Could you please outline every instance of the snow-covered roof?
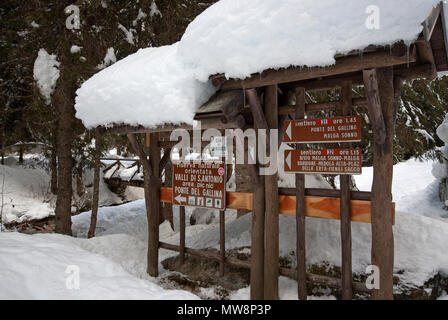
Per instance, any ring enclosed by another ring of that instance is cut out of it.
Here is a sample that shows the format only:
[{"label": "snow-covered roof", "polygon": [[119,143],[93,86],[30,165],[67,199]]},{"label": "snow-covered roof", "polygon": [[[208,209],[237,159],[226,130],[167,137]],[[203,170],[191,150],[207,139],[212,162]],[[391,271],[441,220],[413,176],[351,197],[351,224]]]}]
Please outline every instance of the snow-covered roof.
[{"label": "snow-covered roof", "polygon": [[390,45],[401,40],[408,44],[416,40],[422,29],[422,23],[440,0],[222,0],[207,9],[190,24],[180,42],[171,46],[143,49],[100,72],[84,83],[77,92],[76,105],[77,115],[87,127],[117,124],[139,125],[153,127],[168,123],[177,124],[184,123],[191,124],[196,110],[214,94],[215,90],[209,82],[209,76],[222,73],[227,77],[243,79],[263,70],[284,68],[292,66],[327,66],[335,63],[335,55],[363,49],[370,45]]}]

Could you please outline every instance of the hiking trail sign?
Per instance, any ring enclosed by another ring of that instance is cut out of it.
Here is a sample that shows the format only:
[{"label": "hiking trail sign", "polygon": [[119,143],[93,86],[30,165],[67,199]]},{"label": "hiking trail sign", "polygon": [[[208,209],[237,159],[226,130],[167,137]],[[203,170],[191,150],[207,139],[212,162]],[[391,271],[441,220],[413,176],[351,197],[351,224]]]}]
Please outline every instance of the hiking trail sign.
[{"label": "hiking trail sign", "polygon": [[362,172],[362,151],[359,147],[355,149],[312,149],[290,150],[285,150],[285,162],[284,164],[285,172],[311,174],[321,174],[360,175]]},{"label": "hiking trail sign", "polygon": [[361,141],[361,117],[356,115],[357,116],[350,116],[321,119],[306,119],[285,121],[284,126],[283,141],[287,143],[321,143],[344,142],[356,142]]},{"label": "hiking trail sign", "polygon": [[222,210],[226,209],[226,165],[221,161],[173,161],[173,196],[172,203],[175,205],[199,207]]}]

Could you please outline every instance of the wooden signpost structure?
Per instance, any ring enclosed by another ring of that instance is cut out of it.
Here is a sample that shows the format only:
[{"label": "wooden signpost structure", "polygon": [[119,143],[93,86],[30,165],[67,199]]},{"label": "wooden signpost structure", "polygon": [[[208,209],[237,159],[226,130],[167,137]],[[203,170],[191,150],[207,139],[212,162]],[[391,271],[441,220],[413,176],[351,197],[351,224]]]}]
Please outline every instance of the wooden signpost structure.
[{"label": "wooden signpost structure", "polygon": [[[290,68],[279,70],[267,70],[243,80],[228,79],[223,75],[214,75],[209,79],[218,88],[217,93],[197,111],[195,119],[201,122],[202,129],[251,128],[273,130],[283,125],[285,114],[296,119],[286,124],[285,141],[300,143],[291,155],[291,171],[295,171],[296,188],[279,189],[277,173],[265,176],[260,175],[261,163],[245,164],[250,174],[254,188],[252,193],[226,192],[220,211],[221,239],[220,253],[185,247],[185,211],[181,210],[180,245],[159,242],[160,202],[176,202],[181,205],[185,194],[169,188],[161,188],[161,174],[165,167],[172,165],[167,154],[177,141],[159,141],[157,132],[169,132],[176,128],[193,129],[190,125],[165,125],[151,128],[124,126],[97,128],[102,133],[127,134],[143,168],[146,207],[148,220],[148,274],[158,276],[158,248],[178,251],[182,257],[193,255],[220,261],[222,275],[224,263],[250,269],[251,299],[278,299],[278,276],[283,275],[298,280],[298,297],[305,300],[307,296],[306,283],[310,281],[341,289],[342,299],[352,299],[354,291],[370,293],[373,299],[393,299],[393,277],[394,243],[393,237],[394,209],[391,193],[393,162],[393,141],[397,111],[400,102],[401,86],[404,80],[419,78],[435,78],[437,71],[448,71],[448,59],[442,6],[439,5],[425,22],[425,32],[409,47],[400,42],[390,47],[369,47],[361,54],[359,50],[336,56],[336,64],[323,68]],[[340,190],[305,188],[305,173],[318,171],[294,170],[295,161],[308,151],[303,143],[343,141],[333,148],[355,151],[350,144],[360,138],[360,118],[355,113],[367,115],[374,135],[374,179],[371,193],[350,190],[350,174],[360,173],[360,153],[347,155],[347,159],[328,158],[328,153],[314,164],[323,168],[320,172],[328,172],[327,168],[338,166],[343,169],[329,173],[340,174]],[[306,265],[305,217],[341,220],[342,275],[340,279],[309,273]],[[380,289],[367,290],[364,284],[352,281],[351,226],[352,221],[371,223],[372,229],[371,263],[380,268]],[[250,262],[225,256],[224,234],[225,208],[252,210],[252,242]],[[279,267],[279,214],[295,215],[297,232],[297,268],[293,270]],[[325,92],[336,88],[339,96],[337,101],[318,103],[308,101],[307,94],[318,91]],[[313,119],[313,111],[336,112],[340,117]],[[149,155],[138,134],[149,134]],[[364,85],[365,96],[355,96],[352,87]],[[166,152],[161,159],[161,147]],[[331,161],[341,162],[333,165]]]}]

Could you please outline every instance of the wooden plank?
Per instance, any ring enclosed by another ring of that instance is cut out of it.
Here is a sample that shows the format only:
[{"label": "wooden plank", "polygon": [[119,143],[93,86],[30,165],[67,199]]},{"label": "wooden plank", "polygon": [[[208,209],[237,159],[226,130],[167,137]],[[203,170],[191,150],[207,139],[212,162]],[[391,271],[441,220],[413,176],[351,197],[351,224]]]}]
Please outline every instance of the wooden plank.
[{"label": "wooden plank", "polygon": [[[139,158],[139,160],[143,165],[145,205],[148,223],[148,240],[147,263],[147,273],[154,277],[158,276],[158,223],[159,217],[155,218],[156,211],[159,204],[158,179],[154,177],[153,162],[148,160],[143,148],[143,147],[138,140],[135,134],[128,134],[127,136]],[[156,226],[157,230],[156,231],[154,226]]]},{"label": "wooden plank", "polygon": [[374,148],[374,171],[372,189],[372,205],[371,209],[372,223],[372,265],[376,265],[381,270],[380,277],[380,288],[372,290],[372,298],[380,300],[393,299],[393,275],[394,253],[394,244],[392,224],[387,213],[391,211],[392,195],[393,159],[393,148],[395,109],[395,95],[393,81],[394,74],[392,68],[377,70],[380,105],[384,118],[386,130],[386,136],[383,144],[375,143]]},{"label": "wooden plank", "polygon": [[[315,283],[335,288],[341,288],[342,286],[341,279],[328,276],[314,274],[307,272],[306,277],[308,282]],[[357,282],[353,281],[352,285],[354,290],[361,293],[370,293],[370,290],[366,288],[365,283]],[[297,274],[294,270],[286,268],[280,268],[280,275],[288,277],[297,280]]]},{"label": "wooden plank", "polygon": [[[314,274],[307,272],[306,277],[309,282],[315,283],[331,287],[337,288],[341,288],[341,279],[332,277]],[[193,249],[188,247],[184,249],[189,254],[207,259],[211,259],[216,261],[220,260],[219,254],[215,252],[203,249]],[[245,260],[241,260],[237,258],[227,257],[226,264],[239,268],[251,269],[251,263]],[[280,275],[291,278],[297,280],[297,274],[295,270],[281,267],[280,266],[279,271]],[[353,289],[358,292],[365,293],[370,293],[370,290],[367,289],[364,283],[358,282],[353,282]],[[163,242],[159,243],[160,248],[168,250],[180,252],[180,248],[179,246]]]},{"label": "wooden plank", "polygon": [[[340,198],[340,190],[333,189],[313,188],[305,188],[305,196],[325,197],[336,198]],[[360,200],[371,201],[371,192],[359,191],[350,191],[350,198],[353,200]],[[284,195],[295,196],[295,188],[279,188],[279,194]]]},{"label": "wooden plank", "polygon": [[361,56],[353,56],[341,58],[336,60],[336,64],[332,66],[323,68],[301,68],[295,67],[279,70],[271,70],[258,74],[254,74],[248,79],[242,81],[238,79],[231,79],[222,84],[221,89],[226,90],[242,88],[248,89],[276,84],[286,83],[291,82],[335,75],[359,71],[361,70],[382,67],[386,67],[411,63],[416,61],[415,52],[411,51],[409,55],[405,53],[399,56],[393,55],[389,50],[370,53],[365,54]]},{"label": "wooden plank", "polygon": [[[269,175],[265,175],[265,244],[264,271],[264,298],[268,300],[275,300],[279,297],[278,293],[279,265],[279,227],[278,176],[277,171],[273,174]],[[252,113],[256,122],[257,128],[264,129],[265,121],[268,130],[266,132],[268,138],[271,129],[275,130],[278,129],[278,89],[277,85],[272,85],[265,88],[265,99],[264,104],[265,108],[264,113],[260,110],[259,101],[255,102],[252,96],[248,97],[251,104]],[[266,147],[270,152],[270,139],[266,139]],[[276,157],[273,161],[277,161]]]},{"label": "wooden plank", "polygon": [[[251,244],[251,263],[250,282],[251,286],[250,295],[251,300],[261,300],[265,298],[264,293],[264,268],[265,246],[265,187],[264,189],[265,183],[264,176],[258,175],[255,181],[254,177],[252,180],[254,184],[253,195],[249,193],[244,193],[246,200],[241,202],[238,195],[233,194],[230,198],[227,195],[228,209],[234,205],[242,204],[244,206],[240,209],[245,209],[252,210],[252,221]],[[254,167],[256,165],[248,165]],[[232,205],[229,206],[230,202]]]},{"label": "wooden plank", "polygon": [[91,238],[95,236],[95,232],[97,223],[97,218],[99,203],[99,191],[100,171],[100,167],[101,145],[101,141],[102,137],[96,129],[95,134],[95,140],[94,163],[94,168],[93,191],[92,205],[91,218],[91,222],[90,227],[88,233],[88,238]]},{"label": "wooden plank", "polygon": [[220,275],[224,277],[224,271],[226,255],[225,242],[225,212],[226,211],[222,210],[219,215],[220,219]]},{"label": "wooden plank", "polygon": [[[295,189],[296,203],[296,246],[297,266],[298,298],[301,300],[307,300],[306,268],[306,230],[305,219],[306,215],[305,196],[305,174],[296,174],[295,179],[296,191]],[[306,106],[305,99],[305,95],[306,93],[304,88],[296,88],[296,108],[295,112],[296,120],[304,119]],[[298,148],[303,148],[303,146],[299,144]]]},{"label": "wooden plank", "polygon": [[[306,104],[305,112],[326,111],[341,110],[341,101],[332,101],[334,102],[314,103]],[[286,106],[279,106],[279,115],[286,115],[295,113],[296,105],[288,105]],[[354,98],[351,103],[355,106],[367,106],[367,100],[364,98]]]},{"label": "wooden plank", "polygon": [[145,190],[148,190],[149,194],[149,203],[148,226],[148,272],[151,276],[156,277],[158,276],[158,260],[159,227],[160,221],[160,201],[159,196],[161,183],[159,173],[160,153],[160,149],[158,146],[158,137],[156,133],[150,133],[150,154],[149,159],[152,169],[152,174],[149,179],[145,177],[145,181],[149,181],[145,186]]},{"label": "wooden plank", "polygon": [[369,70],[364,70],[363,73],[365,92],[368,103],[368,114],[371,122],[375,140],[375,144],[379,144],[380,145],[384,144],[386,137],[386,128],[384,120],[383,113],[381,107],[376,69]]},{"label": "wooden plank", "polygon": [[[306,216],[311,217],[335,220],[340,220],[340,199],[336,198],[321,197],[315,196],[305,196]],[[350,203],[351,217],[351,221],[356,222],[371,223],[371,202],[366,200],[354,200],[352,199]],[[227,209],[239,209],[252,210],[254,197],[252,193],[232,192],[227,192],[226,196],[227,200]],[[296,212],[296,197],[289,195],[279,195],[279,213],[289,215],[295,216]],[[171,203],[172,199],[172,188],[161,188],[160,197],[162,202]],[[392,223],[394,223],[395,217],[395,203],[392,203],[391,218]]]},{"label": "wooden plank", "polygon": [[185,238],[186,230],[185,211],[185,207],[180,205],[179,210],[180,213],[179,218],[180,240],[180,245],[179,243],[180,251],[180,263],[184,265],[185,259]]},{"label": "wooden plank", "polygon": [[[340,223],[341,235],[342,270],[342,300],[351,300],[353,295],[352,290],[352,246],[351,229],[350,206],[350,175],[340,175],[340,190],[341,194],[340,199],[341,225]],[[351,81],[344,81],[342,85],[341,92],[342,115],[347,116],[352,114],[352,85]],[[344,148],[350,148],[352,144],[346,143],[340,145]]]},{"label": "wooden plank", "polygon": [[[335,220],[340,220],[340,199],[315,197],[305,197],[306,216],[311,217]],[[371,223],[371,201],[350,200],[351,222],[356,222]],[[279,214],[295,215],[295,197],[289,196],[279,196],[280,208]],[[391,211],[391,221],[394,222],[395,218],[395,208],[392,202],[393,207]]]},{"label": "wooden plank", "polygon": [[[161,175],[163,170],[164,170],[166,165],[171,161],[171,148],[167,148],[164,150],[164,154],[160,161],[159,166],[159,175]],[[159,146],[160,148],[160,145]]]}]

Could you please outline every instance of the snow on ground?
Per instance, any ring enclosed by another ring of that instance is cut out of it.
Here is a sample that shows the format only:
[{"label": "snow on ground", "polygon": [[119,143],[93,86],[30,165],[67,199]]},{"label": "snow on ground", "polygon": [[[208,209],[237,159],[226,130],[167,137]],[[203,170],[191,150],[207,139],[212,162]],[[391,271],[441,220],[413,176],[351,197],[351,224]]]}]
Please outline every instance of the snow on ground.
[{"label": "snow on ground", "polygon": [[[85,212],[72,218],[74,238],[57,235],[42,235],[28,236],[16,233],[0,233],[0,264],[7,267],[0,274],[0,296],[28,298],[155,298],[174,298],[187,299],[196,297],[185,292],[161,290],[157,285],[157,280],[148,276],[146,272],[147,224],[144,201],[139,200],[119,206],[99,208],[96,238],[85,239],[90,223],[90,212]],[[448,275],[448,259],[445,248],[448,238],[448,224],[435,210],[433,216],[439,219],[423,216],[441,204],[437,201],[429,208],[437,190],[432,188],[431,163],[411,160],[395,166],[394,195],[397,206],[396,223],[394,227],[395,243],[395,271],[401,282],[409,286],[420,286],[438,272]],[[340,221],[317,219],[307,219],[307,260],[309,264],[327,262],[332,265],[340,265]],[[364,274],[366,266],[370,264],[371,228],[369,224],[352,223],[353,245],[353,271]],[[251,213],[237,219],[233,212],[226,216],[226,249],[251,246]],[[219,226],[214,220],[210,225],[200,224],[187,226],[186,246],[196,248],[219,248]],[[288,258],[295,265],[295,217],[280,215],[280,255]],[[81,272],[81,291],[70,291],[65,288],[65,280],[68,275],[64,273],[68,265],[79,265]],[[285,299],[297,299],[295,280],[280,277],[280,298]],[[172,229],[166,221],[160,227],[160,241],[178,244],[180,234]],[[314,176],[306,176],[306,187],[328,187],[325,181]],[[371,174],[365,167],[363,179],[357,178],[358,187],[365,190],[370,188]],[[292,186],[293,175],[284,174],[280,166],[280,186]],[[231,294],[231,299],[249,299],[249,288],[244,288]],[[160,249],[160,262],[178,253]],[[335,299],[324,292],[324,297],[310,297],[314,299]],[[159,270],[162,277],[169,272],[159,264]],[[31,265],[32,272],[25,268]],[[415,205],[409,202],[415,199]],[[192,213],[192,208],[186,211]],[[34,276],[39,271],[39,277]]]},{"label": "snow on ground", "polygon": [[[54,215],[55,202],[56,198],[50,191],[50,174],[46,169],[46,159],[39,155],[28,154],[24,158],[24,166],[18,165],[18,157],[14,156],[5,157],[5,165],[0,165],[0,195],[2,191],[3,178],[4,179],[3,192],[3,202],[0,197],[0,203],[3,203],[3,213],[2,219],[3,223],[22,222],[35,219],[42,219]],[[99,206],[108,206],[123,203],[122,199],[108,189],[107,185],[103,182],[101,170]],[[131,201],[144,198],[143,191],[139,188],[128,187],[125,192],[126,200]],[[86,170],[83,177],[83,181],[84,185],[92,185],[93,181],[93,170]]]},{"label": "snow on ground", "polygon": [[[405,162],[400,163],[394,166],[392,188],[393,200],[396,204],[396,210],[403,212],[410,212],[434,218],[445,218],[444,221],[448,222],[448,211],[442,209],[442,204],[438,197],[438,181],[431,173],[433,167],[434,161],[420,161],[416,159],[412,159]],[[362,191],[370,191],[373,179],[373,167],[364,167],[362,175],[358,176],[354,176],[358,188]]]},{"label": "snow on ground", "polygon": [[[82,244],[88,246],[90,242],[94,243],[104,241],[109,242],[106,237],[90,240],[73,238],[56,234],[36,235],[31,236],[17,233],[10,233],[2,232],[0,236],[0,264],[2,268],[0,274],[0,299],[142,299],[182,299],[189,300],[198,298],[194,295],[185,291],[164,289],[152,282],[140,279],[128,273],[118,264],[111,260],[82,248]],[[128,241],[116,241],[112,243],[118,247],[132,245]],[[122,240],[126,236],[121,236]]]},{"label": "snow on ground", "polygon": [[[431,186],[431,161],[422,163],[411,160],[395,166],[395,174],[394,195],[397,199],[396,223],[394,227],[395,243],[395,271],[405,271],[397,275],[403,283],[409,286],[420,286],[438,272],[448,275],[448,257],[445,253],[445,245],[448,240],[448,222],[424,216],[425,209],[424,205],[430,203],[428,199],[417,207],[408,206],[410,211],[403,211],[408,199],[412,199],[423,190],[430,200],[434,195],[435,189],[426,190],[425,187]],[[97,252],[107,253],[108,257],[115,259],[128,271],[139,277],[145,277],[145,263],[141,258],[145,253],[147,233],[147,227],[143,200],[116,207],[100,208],[97,235],[112,235],[110,239],[103,241],[103,248]],[[308,264],[327,262],[332,265],[341,265],[340,256],[340,221],[320,219],[307,219],[307,260]],[[364,274],[366,267],[370,264],[371,228],[369,224],[361,223],[352,223],[353,245],[353,272]],[[251,246],[251,213],[237,219],[232,215],[226,215],[226,249]],[[199,224],[187,227],[186,246],[194,248],[219,248],[219,225],[214,223],[210,225]],[[280,215],[280,255],[289,258],[294,266],[295,260],[295,217]],[[74,234],[82,237],[86,235],[90,219],[90,211],[72,218]],[[134,237],[133,248],[139,248],[140,255],[123,248],[123,252],[118,252],[113,249],[114,244],[110,240],[122,241],[117,234],[126,234]],[[175,244],[179,244],[179,233],[172,230],[166,221],[160,228],[161,241]],[[296,290],[292,280],[282,278],[280,295],[284,299],[295,299]],[[326,182],[313,176],[307,176],[306,187],[325,187]],[[363,189],[371,183],[371,176],[365,167],[363,181],[359,180],[359,186]],[[281,186],[292,185],[293,175],[284,175],[280,167]],[[233,293],[232,298],[249,298],[248,288]],[[161,261],[167,257],[176,254],[165,250],[160,250]],[[420,188],[414,186],[417,180],[426,177]],[[128,257],[132,255],[134,259],[120,259],[121,254]],[[436,201],[432,207],[436,208],[441,203]],[[160,272],[165,272],[160,264]],[[139,261],[137,268],[135,261]]]},{"label": "snow on ground", "polygon": [[[14,221],[20,222],[32,219],[41,219],[54,214],[53,197],[49,190],[49,175],[43,168],[24,168],[20,166],[16,166],[0,165],[0,193],[3,193],[3,222],[8,223]],[[4,179],[3,191],[1,191],[3,180]]]}]

